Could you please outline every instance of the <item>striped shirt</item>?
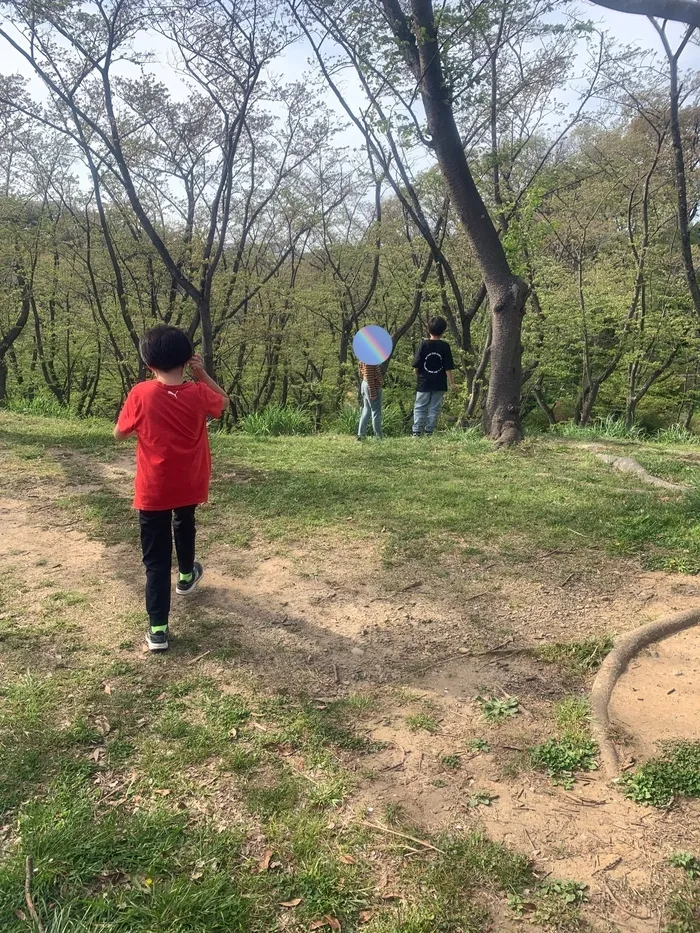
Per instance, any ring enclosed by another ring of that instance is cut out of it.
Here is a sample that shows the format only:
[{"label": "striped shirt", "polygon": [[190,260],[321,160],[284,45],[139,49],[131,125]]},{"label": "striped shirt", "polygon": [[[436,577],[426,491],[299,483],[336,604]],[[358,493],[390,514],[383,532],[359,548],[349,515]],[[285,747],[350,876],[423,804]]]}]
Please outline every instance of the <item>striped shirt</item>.
[{"label": "striped shirt", "polygon": [[367,382],[370,397],[373,401],[376,398],[378,390],[382,388],[383,376],[381,366],[361,363],[360,362],[359,367],[360,374],[362,379]]}]

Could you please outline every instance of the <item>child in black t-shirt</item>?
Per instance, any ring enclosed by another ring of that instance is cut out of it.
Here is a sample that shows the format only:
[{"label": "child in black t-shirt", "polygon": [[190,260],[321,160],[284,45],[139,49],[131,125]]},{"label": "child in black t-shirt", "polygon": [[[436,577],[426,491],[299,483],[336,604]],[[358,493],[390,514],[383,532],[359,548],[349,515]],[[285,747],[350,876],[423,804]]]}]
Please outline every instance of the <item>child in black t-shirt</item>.
[{"label": "child in black t-shirt", "polygon": [[454,363],[450,346],[447,342],[441,339],[447,327],[447,322],[440,316],[431,318],[428,325],[429,339],[423,341],[416,352],[413,365],[417,375],[417,389],[414,410],[413,437],[420,437],[423,433],[430,436],[434,431],[448,386],[448,381],[451,389],[455,388],[453,375]]}]

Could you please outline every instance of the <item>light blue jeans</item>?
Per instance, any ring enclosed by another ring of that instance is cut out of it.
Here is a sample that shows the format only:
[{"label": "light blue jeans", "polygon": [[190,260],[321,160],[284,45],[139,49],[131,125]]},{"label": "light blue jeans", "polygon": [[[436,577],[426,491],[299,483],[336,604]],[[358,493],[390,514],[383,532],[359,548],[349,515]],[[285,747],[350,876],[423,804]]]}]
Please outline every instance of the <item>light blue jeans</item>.
[{"label": "light blue jeans", "polygon": [[367,382],[363,380],[361,388],[361,393],[363,401],[363,407],[360,419],[358,431],[358,437],[365,438],[369,422],[371,416],[374,435],[378,438],[382,438],[382,390],[378,388],[375,399],[371,399]]},{"label": "light blue jeans", "polygon": [[413,435],[418,436],[423,433],[428,434],[433,434],[440,413],[445,395],[445,391],[422,392],[418,391],[416,395],[414,410]]}]

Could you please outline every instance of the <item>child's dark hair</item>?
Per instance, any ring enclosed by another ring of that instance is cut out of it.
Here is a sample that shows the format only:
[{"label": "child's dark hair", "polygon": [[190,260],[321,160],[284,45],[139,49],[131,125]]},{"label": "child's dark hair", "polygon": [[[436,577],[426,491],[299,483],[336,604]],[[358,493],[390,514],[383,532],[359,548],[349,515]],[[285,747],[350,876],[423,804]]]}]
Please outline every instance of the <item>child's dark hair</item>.
[{"label": "child's dark hair", "polygon": [[148,367],[164,372],[184,367],[193,355],[193,347],[189,337],[185,332],[173,326],[162,324],[148,330],[140,339],[140,353],[144,362]]},{"label": "child's dark hair", "polygon": [[428,323],[428,330],[431,335],[438,337],[444,333],[447,327],[447,322],[442,316],[433,316]]}]

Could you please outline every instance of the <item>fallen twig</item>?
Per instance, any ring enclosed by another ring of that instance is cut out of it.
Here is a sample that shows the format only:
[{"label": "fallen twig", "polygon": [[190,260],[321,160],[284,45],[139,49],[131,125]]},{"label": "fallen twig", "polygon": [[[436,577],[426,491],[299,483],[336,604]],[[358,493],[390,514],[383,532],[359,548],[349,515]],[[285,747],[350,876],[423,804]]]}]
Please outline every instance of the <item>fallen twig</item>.
[{"label": "fallen twig", "polygon": [[575,575],[575,572],[571,572],[566,578],[560,585],[561,588],[563,588],[572,580]]},{"label": "fallen twig", "polygon": [[384,767],[380,769],[381,772],[396,770],[402,767],[405,762],[407,755],[406,750],[401,746],[395,743],[394,743],[396,748],[397,748],[401,751],[402,755],[401,761],[395,764]]},{"label": "fallen twig", "polygon": [[425,840],[421,840],[415,837],[391,829],[383,826],[366,821],[362,821],[362,825],[372,828],[376,830],[396,836],[400,838],[406,839],[416,844],[441,854],[445,854],[444,851],[434,846]]},{"label": "fallen twig", "polygon": [[336,662],[333,662],[333,671],[334,675],[335,683],[339,685],[340,681],[338,666]]},{"label": "fallen twig", "polygon": [[605,878],[601,877],[603,884],[611,898],[618,907],[631,917],[642,920],[650,920],[653,916],[653,914],[649,914],[645,916],[640,915],[630,910],[622,904],[619,900],[613,893]]},{"label": "fallen twig", "polygon": [[210,649],[205,652],[191,660],[187,662],[189,665],[193,665],[212,653],[214,649]]},{"label": "fallen twig", "polygon": [[30,914],[36,926],[39,933],[45,933],[45,929],[34,904],[31,892],[31,882],[33,874],[33,863],[31,855],[26,857],[25,882],[25,900]]},{"label": "fallen twig", "polygon": [[[493,648],[483,650],[474,654],[475,657],[482,656],[495,653],[506,647],[508,645],[514,641],[513,637],[511,636],[504,641]],[[512,651],[518,652],[526,649],[515,648],[517,649],[509,649]]]},{"label": "fallen twig", "polygon": [[415,581],[415,582],[408,584],[396,591],[395,595],[409,591],[412,589],[422,586],[422,581]]}]

